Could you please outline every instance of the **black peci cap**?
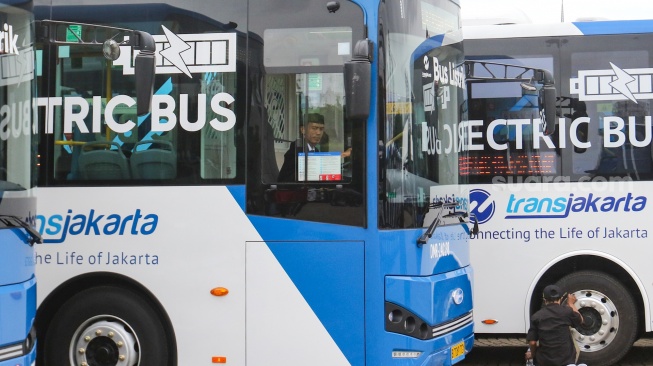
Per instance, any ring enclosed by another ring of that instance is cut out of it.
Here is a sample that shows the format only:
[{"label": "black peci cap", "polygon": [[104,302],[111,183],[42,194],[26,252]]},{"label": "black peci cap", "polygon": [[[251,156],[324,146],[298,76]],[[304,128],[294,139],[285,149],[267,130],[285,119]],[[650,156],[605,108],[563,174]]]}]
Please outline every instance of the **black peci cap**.
[{"label": "black peci cap", "polygon": [[545,300],[553,301],[557,300],[561,298],[563,294],[563,292],[560,287],[559,287],[555,285],[549,285],[544,288],[543,292],[543,296]]}]

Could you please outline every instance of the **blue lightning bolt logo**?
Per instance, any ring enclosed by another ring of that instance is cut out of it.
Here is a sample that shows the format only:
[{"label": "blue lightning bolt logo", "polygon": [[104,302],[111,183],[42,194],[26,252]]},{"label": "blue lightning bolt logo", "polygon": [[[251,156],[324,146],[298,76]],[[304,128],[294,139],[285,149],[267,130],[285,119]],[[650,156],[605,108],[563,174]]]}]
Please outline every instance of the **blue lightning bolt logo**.
[{"label": "blue lightning bolt logo", "polygon": [[192,78],[190,71],[187,66],[182,57],[181,54],[192,47],[178,36],[162,25],[165,35],[170,45],[169,47],[161,51],[160,50],[160,55],[172,63],[176,67],[190,78]]},{"label": "blue lightning bolt logo", "polygon": [[635,103],[637,103],[637,101],[633,94],[626,84],[628,84],[636,80],[635,78],[611,62],[609,62],[617,78],[608,84],[618,91],[623,95]]}]

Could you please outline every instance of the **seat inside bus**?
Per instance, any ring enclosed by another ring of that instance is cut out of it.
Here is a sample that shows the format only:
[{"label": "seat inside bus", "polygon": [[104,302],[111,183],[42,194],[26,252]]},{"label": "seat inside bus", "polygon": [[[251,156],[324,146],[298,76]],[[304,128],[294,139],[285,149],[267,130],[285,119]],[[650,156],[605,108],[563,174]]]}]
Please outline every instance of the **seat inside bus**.
[{"label": "seat inside bus", "polygon": [[131,174],[133,179],[172,179],[176,177],[177,171],[177,157],[171,142],[162,140],[144,140],[135,144],[130,160]]},{"label": "seat inside bus", "polygon": [[83,144],[79,157],[78,163],[82,179],[93,180],[104,180],[127,179],[130,177],[128,160],[117,143],[108,141],[92,141]]}]

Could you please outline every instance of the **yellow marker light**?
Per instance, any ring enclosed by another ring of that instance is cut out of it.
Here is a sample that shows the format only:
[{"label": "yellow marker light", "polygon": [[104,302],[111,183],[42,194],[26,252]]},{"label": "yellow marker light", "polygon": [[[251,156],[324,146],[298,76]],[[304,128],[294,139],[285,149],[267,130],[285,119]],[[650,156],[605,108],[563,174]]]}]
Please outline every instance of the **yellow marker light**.
[{"label": "yellow marker light", "polygon": [[226,361],[226,357],[222,356],[215,356],[213,357],[212,358],[212,363],[219,363],[224,364],[228,361]]},{"label": "yellow marker light", "polygon": [[228,294],[229,292],[229,290],[223,287],[216,287],[211,290],[210,293],[215,296],[224,296]]},{"label": "yellow marker light", "polygon": [[498,320],[492,319],[485,319],[487,320],[483,320],[482,323],[488,325],[493,325],[498,323]]}]

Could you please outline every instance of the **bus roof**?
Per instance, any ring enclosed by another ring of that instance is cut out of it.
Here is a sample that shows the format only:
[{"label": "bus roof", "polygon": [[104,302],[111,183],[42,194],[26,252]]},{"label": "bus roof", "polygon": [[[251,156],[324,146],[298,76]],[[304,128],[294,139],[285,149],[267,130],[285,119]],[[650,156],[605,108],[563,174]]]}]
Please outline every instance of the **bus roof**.
[{"label": "bus roof", "polygon": [[495,10],[492,14],[486,14],[482,13],[482,9],[478,10],[474,9],[475,10],[470,9],[465,12],[466,17],[463,17],[463,26],[490,25],[497,25],[501,24],[505,25],[510,24],[528,24],[533,23],[526,13],[523,10],[515,8],[504,8],[499,10]]},{"label": "bus roof", "polygon": [[622,20],[618,21],[596,21],[563,23],[537,24],[473,25],[463,27],[464,39],[514,38],[553,36],[592,35],[626,34],[639,33],[649,33],[653,32],[653,20]]}]

